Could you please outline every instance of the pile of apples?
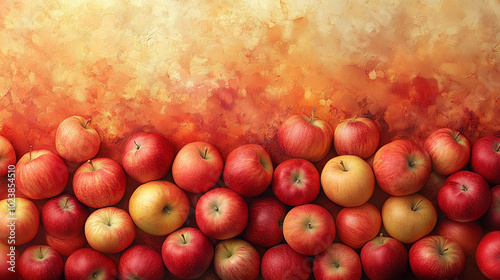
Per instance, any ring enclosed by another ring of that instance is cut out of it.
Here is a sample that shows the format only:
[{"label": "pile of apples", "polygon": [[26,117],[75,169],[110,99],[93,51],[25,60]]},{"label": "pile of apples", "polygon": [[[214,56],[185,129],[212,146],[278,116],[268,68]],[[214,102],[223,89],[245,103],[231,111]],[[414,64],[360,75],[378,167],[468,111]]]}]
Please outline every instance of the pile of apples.
[{"label": "pile of apples", "polygon": [[[8,181],[8,197],[0,202],[0,279],[121,279],[196,279],[211,271],[221,279],[402,279],[410,271],[418,279],[452,279],[461,275],[467,261],[474,261],[481,273],[491,279],[500,279],[500,136],[485,136],[472,145],[464,135],[451,128],[437,128],[422,145],[407,139],[396,139],[380,147],[380,127],[375,121],[360,116],[340,122],[334,130],[328,122],[314,117],[314,111],[311,116],[293,115],[283,121],[277,135],[278,145],[289,158],[274,166],[268,151],[260,144],[244,144],[231,151],[224,160],[214,144],[203,142],[187,143],[178,150],[164,135],[151,132],[140,132],[127,139],[119,162],[109,158],[96,158],[102,141],[91,121],[80,116],[67,117],[57,128],[55,142],[57,153],[49,150],[31,150],[17,160],[13,145],[5,138],[0,136],[0,175]],[[139,233],[162,239],[161,251],[136,241]],[[139,184],[123,207],[116,206],[125,196],[129,179]],[[46,244],[30,244],[42,226],[46,232]],[[75,172],[69,172],[68,163],[79,164]],[[28,245],[20,256],[15,246]],[[40,212],[33,201],[45,201]],[[72,193],[64,193],[68,184],[72,184]],[[333,148],[336,155],[327,158]],[[429,190],[429,185],[439,186]]]}]

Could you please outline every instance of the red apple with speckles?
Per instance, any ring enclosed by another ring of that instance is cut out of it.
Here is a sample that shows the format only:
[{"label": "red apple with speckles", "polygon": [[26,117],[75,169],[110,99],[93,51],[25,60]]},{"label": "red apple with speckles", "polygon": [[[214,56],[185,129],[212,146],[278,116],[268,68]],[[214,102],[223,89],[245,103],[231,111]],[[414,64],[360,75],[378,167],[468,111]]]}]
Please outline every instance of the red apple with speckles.
[{"label": "red apple with speckles", "polygon": [[43,206],[41,215],[43,227],[44,227],[48,234],[58,238],[72,238],[83,233],[85,222],[89,214],[88,208],[79,201],[75,196],[68,194],[63,194],[47,201]]},{"label": "red apple with speckles", "polygon": [[80,280],[92,280],[96,279],[103,280],[112,280],[117,279],[117,267],[114,261],[109,257],[91,248],[83,248],[76,251],[69,256],[65,262],[64,271],[65,279]]},{"label": "red apple with speckles", "polygon": [[364,245],[361,250],[360,255],[363,270],[370,280],[394,280],[401,279],[408,265],[408,253],[403,243],[396,239],[391,237],[385,237],[380,234],[380,236],[376,237]]},{"label": "red apple with speckles", "polygon": [[481,240],[478,245],[476,252],[476,262],[481,272],[488,278],[496,280],[500,279],[500,231],[493,231],[486,234]]},{"label": "red apple with speckles", "polygon": [[55,146],[59,155],[66,160],[71,162],[80,163],[95,157],[99,151],[100,145],[100,137],[98,133],[94,128],[90,118],[87,119],[81,116],[75,116],[77,115],[68,117],[61,122],[56,130],[55,141]]},{"label": "red apple with speckles", "polygon": [[45,240],[47,244],[56,250],[60,254],[65,257],[69,256],[74,252],[79,249],[86,247],[88,245],[87,240],[83,231],[82,233],[74,237],[70,238],[59,238],[52,236],[48,234],[46,235]]},{"label": "red apple with speckles", "polygon": [[52,247],[45,245],[32,245],[25,249],[19,260],[19,271],[23,280],[48,280],[59,279],[63,276],[64,261],[60,254]]},{"label": "red apple with speckles", "polygon": [[[10,141],[6,138],[2,136],[0,136],[0,177],[6,176],[9,172],[9,170],[13,170],[12,166],[13,167],[16,163],[16,154],[14,149]],[[11,166],[11,168],[8,167]]]},{"label": "red apple with speckles", "polygon": [[118,265],[118,274],[121,280],[163,280],[165,273],[165,267],[160,253],[149,247],[144,245],[135,245],[130,247],[121,254]]},{"label": "red apple with speckles", "polygon": [[446,217],[441,217],[438,221],[436,225],[435,231],[438,235],[455,240],[461,247],[467,255],[474,255],[477,246],[479,242],[483,235],[483,230],[481,226],[478,221],[463,222],[459,222],[451,220]]},{"label": "red apple with speckles", "polygon": [[355,117],[347,119],[339,123],[335,129],[334,134],[334,139],[333,141],[335,149],[338,155],[353,155],[358,156],[364,159],[368,158],[375,153],[378,147],[380,139],[380,129],[374,121],[368,118],[355,116]]},{"label": "red apple with speckles", "polygon": [[313,273],[316,280],[359,280],[362,276],[362,265],[358,253],[350,247],[341,243],[332,243],[328,248],[318,255],[314,256],[313,265]]},{"label": "red apple with speckles", "polygon": [[261,264],[261,274],[264,280],[278,280],[287,279],[306,280],[310,278],[312,265],[308,257],[298,253],[287,244],[283,243],[272,247],[267,250],[262,257]]},{"label": "red apple with speckles", "polygon": [[214,263],[214,268],[217,275],[223,280],[231,280],[235,279],[246,280],[253,280],[257,278],[260,272],[260,268],[261,256],[254,246],[244,240],[235,238],[221,241],[215,246]]},{"label": "red apple with speckles", "polygon": [[477,140],[472,147],[470,163],[473,170],[475,172],[482,176],[488,183],[492,185],[496,185],[500,184],[500,174],[499,170],[500,166],[500,137],[487,136]]},{"label": "red apple with speckles", "polygon": [[467,138],[457,130],[449,128],[441,128],[436,130],[428,136],[424,144],[424,147],[431,158],[433,170],[439,174],[444,175],[450,175],[460,170],[466,166],[469,161],[471,152],[471,147]]},{"label": "red apple with speckles", "polygon": [[380,231],[382,223],[381,215],[379,209],[371,203],[366,203],[360,206],[343,208],[339,213],[336,220],[337,233],[341,241],[352,248],[357,249],[361,248],[367,242],[373,239]]}]

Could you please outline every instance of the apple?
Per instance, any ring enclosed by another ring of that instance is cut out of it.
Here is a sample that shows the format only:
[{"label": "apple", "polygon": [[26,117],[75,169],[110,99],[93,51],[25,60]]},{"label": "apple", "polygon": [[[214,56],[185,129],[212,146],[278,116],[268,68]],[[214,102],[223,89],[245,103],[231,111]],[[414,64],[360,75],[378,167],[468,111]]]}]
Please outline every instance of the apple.
[{"label": "apple", "polygon": [[158,133],[140,132],[133,135],[126,143],[122,155],[122,165],[127,174],[139,183],[143,183],[164,178],[169,171],[174,159],[176,152],[175,148],[171,142],[164,136]]},{"label": "apple", "polygon": [[261,256],[254,246],[244,240],[235,238],[221,241],[215,246],[214,261],[214,266],[216,274],[223,280],[241,279],[242,280],[253,280],[257,278],[260,272],[260,268]]},{"label": "apple", "polygon": [[190,203],[186,193],[173,183],[166,181],[152,181],[141,185],[133,192],[129,200],[129,212],[132,219],[139,229],[151,235],[159,236],[168,234],[180,228],[185,222],[190,211]]},{"label": "apple", "polygon": [[355,207],[343,208],[339,213],[336,220],[337,234],[342,242],[354,249],[361,249],[365,243],[373,239],[380,231],[382,223],[380,211],[377,207],[370,203],[366,203]]},{"label": "apple", "polygon": [[494,185],[500,185],[500,172],[498,171],[500,164],[500,137],[487,136],[480,139],[475,142],[472,148],[470,162],[473,171],[477,173],[483,177],[489,184]]},{"label": "apple", "polygon": [[165,267],[161,255],[156,251],[150,247],[143,245],[134,245],[123,252],[120,257],[118,265],[118,271],[119,279],[128,280],[163,280],[165,273]]},{"label": "apple", "polygon": [[373,170],[377,182],[381,189],[393,196],[400,196],[412,194],[418,192],[425,185],[429,178],[432,169],[431,160],[427,151],[414,142],[407,140],[395,140],[383,146],[375,153],[373,161]]},{"label": "apple", "polygon": [[272,247],[266,250],[262,257],[261,264],[261,274],[264,280],[276,280],[287,279],[306,280],[310,278],[312,265],[308,257],[298,253],[287,244],[283,243]]},{"label": "apple", "polygon": [[46,244],[55,249],[59,254],[66,257],[70,255],[77,250],[83,248],[88,244],[85,235],[83,231],[79,235],[69,238],[60,238],[56,237],[46,234],[45,238]]},{"label": "apple", "polygon": [[376,122],[369,118],[353,116],[355,117],[341,121],[335,128],[333,141],[335,149],[338,155],[354,155],[366,159],[374,154],[378,147],[380,139],[380,129]]},{"label": "apple", "polygon": [[86,220],[89,214],[87,207],[80,202],[76,197],[70,194],[62,194],[47,201],[43,206],[41,216],[43,226],[49,235],[59,238],[72,238],[83,233]]},{"label": "apple", "polygon": [[40,217],[38,209],[34,202],[24,198],[16,197],[14,198],[7,198],[0,201],[0,240],[3,244],[10,245],[22,245],[27,243],[34,239],[38,232],[40,221]]},{"label": "apple", "polygon": [[242,196],[251,197],[257,196],[263,193],[270,185],[273,178],[273,165],[268,152],[262,146],[255,144],[244,144],[232,150],[227,157],[223,172],[223,179],[227,187],[231,189]]},{"label": "apple", "polygon": [[184,227],[168,235],[162,246],[162,255],[163,261],[168,270],[175,276],[182,279],[194,279],[199,277],[210,267],[214,254],[214,248],[211,242],[199,229],[191,227]]},{"label": "apple", "polygon": [[279,145],[286,155],[293,158],[301,158],[306,159],[312,162],[317,162],[324,158],[330,150],[333,142],[333,130],[329,123],[323,120],[314,118],[316,107],[310,117],[303,115],[295,114],[288,117],[282,122],[278,130],[277,139]]},{"label": "apple", "polygon": [[388,234],[404,243],[412,243],[429,234],[433,229],[437,222],[437,213],[432,203],[426,198],[419,194],[412,194],[414,195],[400,196],[390,196],[385,202],[382,207],[381,213],[383,225]]},{"label": "apple", "polygon": [[328,247],[334,240],[336,233],[334,220],[331,214],[324,208],[315,204],[303,204],[305,205],[294,206],[286,215],[283,222],[283,232],[285,241],[287,242],[292,249],[303,255],[315,255],[320,253]]},{"label": "apple", "polygon": [[64,275],[66,280],[92,280],[96,279],[101,280],[112,280],[117,279],[117,267],[114,261],[107,256],[91,248],[82,248],[71,254],[66,260],[64,268]]},{"label": "apple", "polygon": [[363,269],[363,270],[370,280],[392,280],[401,279],[405,271],[408,264],[408,252],[402,242],[392,237],[384,237],[381,232],[380,236],[376,237],[364,245],[361,250],[360,257]]},{"label": "apple", "polygon": [[283,203],[276,198],[271,196],[262,196],[251,201],[248,206],[248,221],[245,230],[242,232],[244,239],[257,246],[268,248],[276,245],[282,242],[284,238],[283,233],[282,226],[284,218],[287,212],[287,210]]},{"label": "apple", "polygon": [[68,168],[64,162],[58,155],[51,151],[45,149],[32,151],[30,146],[30,151],[22,156],[17,163],[15,170],[15,182],[16,188],[29,198],[34,199],[44,199],[56,196],[62,193],[68,183],[69,173]]},{"label": "apple", "polygon": [[21,277],[25,280],[48,280],[59,279],[63,276],[64,263],[63,259],[57,251],[51,247],[46,245],[32,245],[24,250],[19,260],[19,270]]},{"label": "apple", "polygon": [[427,182],[424,186],[418,193],[419,194],[425,197],[431,201],[437,212],[439,217],[442,214],[438,204],[437,197],[440,190],[443,187],[448,176],[442,175],[439,174],[433,171],[432,171],[430,176]]},{"label": "apple", "polygon": [[17,265],[18,263],[18,257],[19,253],[15,246],[10,245],[6,245],[0,242],[0,279],[7,280],[19,280],[19,270]]},{"label": "apple", "polygon": [[242,233],[246,226],[248,221],[248,206],[243,198],[235,192],[227,188],[216,188],[207,192],[200,197],[196,205],[195,212],[195,216],[197,224],[200,230],[208,237],[220,240],[230,239]]},{"label": "apple", "polygon": [[439,207],[444,214],[449,218],[455,221],[462,222],[467,222],[476,220],[486,213],[491,203],[491,191],[488,184],[479,174],[468,171],[459,171],[449,176],[446,180],[444,185],[439,192],[437,197]]},{"label": "apple", "polygon": [[480,271],[487,277],[494,280],[500,279],[500,231],[493,231],[488,233],[482,238],[477,247],[476,254],[476,262]]},{"label": "apple", "polygon": [[194,193],[203,193],[213,188],[221,176],[223,169],[223,159],[216,147],[209,143],[199,141],[190,143],[181,148],[175,157],[172,166],[172,176],[177,186],[186,191]]},{"label": "apple", "polygon": [[432,169],[439,174],[444,175],[449,175],[459,171],[466,166],[469,161],[471,152],[471,147],[469,142],[466,137],[457,130],[449,128],[441,128],[436,130],[428,136],[424,144],[424,147],[431,158],[432,165]]},{"label": "apple", "polygon": [[437,280],[442,279],[455,279],[462,271],[465,265],[465,253],[458,243],[451,239],[435,235],[427,236],[415,242],[410,248],[408,257],[411,270],[418,279],[433,279]]},{"label": "apple", "polygon": [[314,165],[308,160],[297,158],[286,160],[278,165],[274,171],[273,175],[272,188],[273,192],[278,199],[287,205],[294,206],[310,203],[316,198],[320,190],[320,176],[318,171]]},{"label": "apple", "polygon": [[100,147],[100,138],[98,132],[93,127],[90,117],[88,120],[81,116],[70,116],[63,120],[59,125],[56,131],[55,140],[55,146],[58,153],[61,157],[68,161],[78,163],[88,160],[96,156]]},{"label": "apple", "polygon": [[483,230],[481,226],[478,221],[463,222],[459,222],[451,220],[445,217],[441,217],[438,221],[435,230],[436,234],[442,236],[446,238],[452,239],[457,242],[464,251],[466,255],[474,255],[477,246],[483,235]]},{"label": "apple", "polygon": [[498,185],[491,188],[492,199],[489,207],[486,213],[482,216],[481,220],[482,226],[492,231],[500,230],[500,185]]},{"label": "apple", "polygon": [[121,208],[113,207],[106,207],[98,209],[90,214],[85,224],[85,235],[88,242],[91,247],[103,253],[117,253],[122,251],[131,245],[135,238],[135,225],[127,212]]},{"label": "apple", "polygon": [[87,206],[94,208],[100,208],[117,204],[123,197],[125,193],[127,184],[127,179],[124,171],[120,164],[109,158],[96,158],[83,163],[75,172],[73,179],[73,190],[78,200]]},{"label": "apple", "polygon": [[[16,159],[17,160],[15,151],[10,141],[6,138],[2,136],[0,136],[0,177],[3,177],[7,175],[12,168],[16,163]],[[10,166],[11,168],[8,167]]]},{"label": "apple", "polygon": [[346,207],[350,207],[359,206],[367,202],[371,197],[374,191],[375,185],[375,178],[372,170],[368,163],[358,156],[348,155],[344,155],[335,157],[329,160],[324,167],[321,173],[321,183],[323,190],[328,198],[337,204]]},{"label": "apple", "polygon": [[362,276],[362,266],[359,255],[355,250],[348,246],[340,243],[332,243],[328,248],[318,255],[315,256],[313,262],[313,274],[316,280],[359,280]]}]

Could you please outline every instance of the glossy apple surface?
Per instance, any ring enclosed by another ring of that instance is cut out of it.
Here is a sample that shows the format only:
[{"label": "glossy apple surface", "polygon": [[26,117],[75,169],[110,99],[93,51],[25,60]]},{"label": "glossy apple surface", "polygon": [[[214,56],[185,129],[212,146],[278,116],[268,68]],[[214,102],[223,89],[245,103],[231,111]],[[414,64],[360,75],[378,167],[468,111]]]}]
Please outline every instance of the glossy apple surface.
[{"label": "glossy apple surface", "polygon": [[28,199],[17,197],[15,198],[8,198],[0,201],[0,240],[3,244],[10,245],[22,245],[27,243],[34,239],[38,232],[40,223],[40,215],[37,207],[34,202]]},{"label": "glossy apple surface", "polygon": [[117,267],[114,261],[109,257],[91,248],[82,248],[71,254],[66,260],[64,268],[64,273],[65,279],[74,279],[91,280],[95,279],[104,280],[112,280],[117,279]]},{"label": "glossy apple surface", "polygon": [[371,203],[366,203],[360,206],[343,208],[339,213],[336,220],[337,233],[341,241],[352,248],[359,249],[367,242],[373,239],[380,231],[382,223],[381,215],[379,209]]},{"label": "glossy apple surface", "polygon": [[88,245],[87,240],[82,229],[82,233],[74,237],[68,238],[59,238],[52,236],[48,234],[45,236],[45,240],[49,246],[55,249],[61,256],[67,257],[77,250],[85,247]]},{"label": "glossy apple surface", "polygon": [[364,245],[361,250],[360,255],[363,270],[370,280],[394,280],[401,279],[408,265],[408,253],[403,243],[396,239],[391,237],[385,237],[380,234],[380,236],[376,237]]},{"label": "glossy apple surface", "polygon": [[481,219],[481,224],[486,228],[489,230],[494,231],[500,230],[500,185],[498,185],[493,187],[489,190],[491,190],[492,198],[491,203],[487,211],[483,216]]},{"label": "glossy apple surface", "polygon": [[45,245],[32,245],[25,249],[19,260],[19,270],[21,277],[25,280],[45,280],[60,279],[63,274],[64,262],[62,257],[56,250],[49,246]]},{"label": "glossy apple surface", "polygon": [[6,176],[9,172],[9,166],[13,166],[16,164],[16,160],[17,160],[15,151],[10,141],[6,138],[2,136],[0,136],[0,177],[2,177]]},{"label": "glossy apple surface", "polygon": [[288,244],[284,243],[272,247],[267,250],[262,257],[261,264],[261,274],[264,280],[270,280],[293,279],[302,280],[308,280],[311,274],[312,264],[308,257],[295,252]]},{"label": "glossy apple surface", "polygon": [[79,201],[75,196],[68,194],[62,194],[47,201],[43,206],[41,215],[43,227],[49,235],[60,238],[72,238],[83,233],[86,220],[89,214],[88,208]]},{"label": "glossy apple surface", "polygon": [[500,231],[493,231],[486,234],[481,240],[478,245],[476,252],[476,261],[479,268],[482,273],[487,277],[491,279],[500,279]]},{"label": "glossy apple surface", "polygon": [[471,153],[471,146],[467,138],[457,130],[449,128],[441,128],[436,130],[428,136],[424,144],[424,147],[431,158],[433,170],[439,174],[444,175],[450,175],[460,170],[466,166],[469,161]]},{"label": "glossy apple surface", "polygon": [[453,240],[457,242],[464,251],[466,255],[470,255],[473,256],[477,247],[477,246],[483,235],[483,230],[481,226],[478,221],[462,222],[453,221],[446,217],[441,217],[438,221],[435,230],[436,234]]},{"label": "glossy apple surface", "polygon": [[471,155],[470,163],[473,170],[475,172],[482,176],[488,183],[492,185],[496,185],[500,184],[500,172],[498,172],[498,166],[500,166],[500,137],[487,136],[482,138],[475,142],[472,148]]},{"label": "glossy apple surface", "polygon": [[100,147],[100,137],[98,133],[94,128],[92,123],[91,118],[86,119],[81,116],[70,116],[63,120],[59,125],[56,131],[55,140],[55,146],[59,155],[66,160],[77,163],[83,162],[96,156]]},{"label": "glossy apple surface", "polygon": [[217,275],[223,280],[241,279],[242,280],[253,280],[257,278],[260,272],[260,267],[261,257],[259,253],[255,248],[255,247],[245,240],[235,238],[221,241],[215,246],[214,263],[214,268]]},{"label": "glossy apple surface", "polygon": [[328,248],[318,255],[314,256],[313,265],[313,274],[317,280],[323,279],[350,280],[359,280],[362,276],[362,265],[358,253],[350,247],[341,243],[332,243]]},{"label": "glossy apple surface", "polygon": [[165,273],[165,269],[161,254],[150,247],[143,245],[135,245],[130,247],[121,254],[118,265],[118,274],[121,280],[135,280],[139,279],[144,280],[163,280]]},{"label": "glossy apple surface", "polygon": [[337,125],[334,132],[334,141],[333,141],[335,149],[338,155],[354,155],[364,159],[368,158],[374,154],[378,147],[380,139],[380,129],[376,123],[376,122],[368,118],[355,116],[355,117],[344,120]]}]

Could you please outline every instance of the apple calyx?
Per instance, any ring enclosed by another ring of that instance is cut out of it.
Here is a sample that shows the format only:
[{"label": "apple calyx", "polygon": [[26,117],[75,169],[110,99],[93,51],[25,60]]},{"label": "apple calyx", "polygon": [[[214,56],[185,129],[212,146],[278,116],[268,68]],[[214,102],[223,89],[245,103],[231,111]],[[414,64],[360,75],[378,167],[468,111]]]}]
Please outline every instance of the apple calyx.
[{"label": "apple calyx", "polygon": [[136,151],[138,151],[141,147],[141,145],[137,144],[138,143],[134,140],[133,142],[135,146]]},{"label": "apple calyx", "polygon": [[465,185],[462,185],[462,186],[461,190],[464,191],[468,191],[469,189],[469,187]]},{"label": "apple calyx", "polygon": [[347,172],[348,171],[345,166],[342,160],[341,160],[339,164],[340,164],[341,168],[341,169],[343,172]]},{"label": "apple calyx", "polygon": [[87,129],[88,124],[91,122],[91,118],[89,118],[86,122],[83,127],[85,129]]},{"label": "apple calyx", "polygon": [[416,211],[419,205],[422,201],[422,199],[420,200],[415,204],[413,205],[412,210],[412,211]]}]

